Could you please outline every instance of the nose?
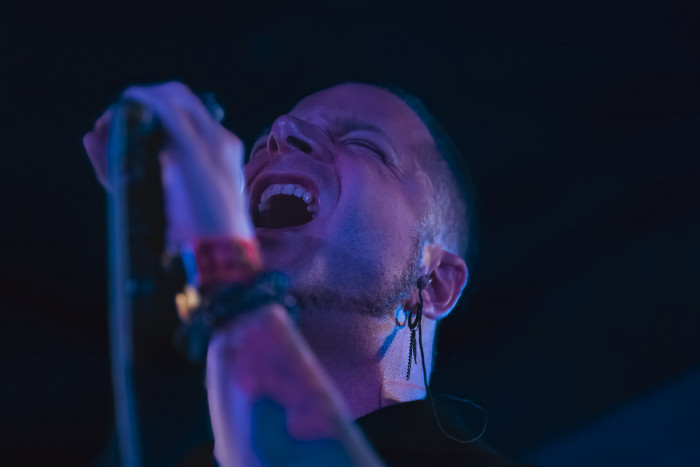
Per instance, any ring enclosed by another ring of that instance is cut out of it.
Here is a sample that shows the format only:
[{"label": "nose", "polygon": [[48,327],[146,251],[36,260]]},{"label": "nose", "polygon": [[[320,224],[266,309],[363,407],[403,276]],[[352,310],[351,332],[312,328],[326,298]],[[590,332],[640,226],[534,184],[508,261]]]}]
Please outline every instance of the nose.
[{"label": "nose", "polygon": [[271,128],[267,143],[267,147],[270,154],[278,153],[283,154],[296,151],[300,151],[305,154],[322,158],[326,155],[327,151],[323,143],[325,136],[321,129],[310,123],[289,115],[283,115],[276,119]]}]

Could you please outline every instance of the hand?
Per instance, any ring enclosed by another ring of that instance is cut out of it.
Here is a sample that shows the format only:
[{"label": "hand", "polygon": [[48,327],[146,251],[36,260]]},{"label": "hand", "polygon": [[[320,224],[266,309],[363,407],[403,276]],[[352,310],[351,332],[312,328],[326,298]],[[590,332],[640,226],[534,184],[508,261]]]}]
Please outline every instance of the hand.
[{"label": "hand", "polygon": [[[153,86],[128,88],[121,96],[144,104],[159,117],[166,133],[166,139],[160,155],[168,228],[168,244],[173,247],[188,243],[199,238],[222,236],[253,237],[253,229],[247,207],[242,170],[243,154],[243,144],[236,136],[217,123],[199,99],[184,84],[173,82]],[[96,122],[93,130],[85,135],[83,144],[92,163],[99,181],[109,190],[107,167],[107,143],[112,112],[108,109]]]}]

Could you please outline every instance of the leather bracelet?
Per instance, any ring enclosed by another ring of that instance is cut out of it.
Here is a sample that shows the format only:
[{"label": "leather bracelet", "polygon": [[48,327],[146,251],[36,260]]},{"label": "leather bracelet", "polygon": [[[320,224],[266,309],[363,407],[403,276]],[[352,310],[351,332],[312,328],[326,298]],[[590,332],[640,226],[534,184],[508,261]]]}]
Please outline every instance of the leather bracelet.
[{"label": "leather bracelet", "polygon": [[215,237],[196,240],[193,246],[194,260],[195,258],[199,286],[208,286],[213,284],[249,282],[259,274],[263,268],[258,242],[256,238],[234,237]]},{"label": "leather bracelet", "polygon": [[205,358],[210,337],[215,329],[222,326],[237,316],[271,303],[278,303],[286,308],[294,316],[297,312],[297,306],[296,299],[288,293],[290,283],[287,276],[278,272],[266,272],[258,275],[250,284],[231,284],[221,289],[205,300],[192,312],[187,316],[181,316],[182,322],[176,334],[176,344],[194,361],[201,361]]}]

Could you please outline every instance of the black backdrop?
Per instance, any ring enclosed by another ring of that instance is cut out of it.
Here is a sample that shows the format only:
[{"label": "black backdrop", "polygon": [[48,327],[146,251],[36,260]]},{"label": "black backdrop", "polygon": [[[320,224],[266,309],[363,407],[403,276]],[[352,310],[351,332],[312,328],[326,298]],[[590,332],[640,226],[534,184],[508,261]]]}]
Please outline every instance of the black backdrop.
[{"label": "black backdrop", "polygon": [[[478,189],[480,251],[473,270],[465,307],[447,318],[441,330],[435,387],[479,402],[489,409],[488,441],[505,452],[523,458],[573,465],[575,446],[547,458],[548,449],[576,435],[590,448],[606,419],[618,420],[611,445],[597,453],[602,466],[632,439],[648,464],[668,450],[698,459],[698,448],[689,448],[699,429],[681,418],[699,411],[697,397],[677,398],[673,388],[697,384],[700,262],[700,198],[698,189],[700,134],[700,14],[694,5],[655,0],[570,2],[497,0],[489,2],[404,2],[399,6],[361,0],[350,3],[311,1],[298,4],[272,0],[249,4],[218,1],[211,6],[126,1],[105,5],[88,2],[5,1],[0,5],[1,185],[2,328],[1,374],[2,454],[6,460],[28,462],[103,463],[113,427],[107,333],[105,198],[80,144],[97,115],[129,84],[179,79],[196,89],[216,92],[228,113],[225,124],[249,143],[254,134],[305,94],[340,81],[361,80],[399,85],[418,94],[451,132],[470,163]],[[207,436],[197,370],[189,367],[145,379],[151,399],[178,405],[177,420],[151,413],[152,448],[165,463]],[[662,420],[643,416],[645,400],[664,399]],[[193,398],[186,411],[175,395],[180,387],[189,387]],[[648,424],[641,426],[623,413],[635,413]]]}]

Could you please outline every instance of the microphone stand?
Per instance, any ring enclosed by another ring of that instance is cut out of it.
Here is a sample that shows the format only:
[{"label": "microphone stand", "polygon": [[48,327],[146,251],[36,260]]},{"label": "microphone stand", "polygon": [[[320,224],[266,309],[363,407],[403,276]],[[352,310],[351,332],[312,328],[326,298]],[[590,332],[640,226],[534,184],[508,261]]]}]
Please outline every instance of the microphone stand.
[{"label": "microphone stand", "polygon": [[[165,138],[165,133],[158,118],[146,107],[134,101],[122,100],[112,107],[113,114],[109,133],[107,153],[110,194],[108,198],[108,244],[110,349],[118,447],[122,466],[140,467],[143,461],[134,380],[134,316],[141,325],[154,321],[164,325],[163,317],[158,313],[168,306],[175,320],[173,296],[187,283],[182,262],[178,255],[167,254],[165,247],[166,222],[159,152]],[[221,122],[224,117],[224,110],[218,103],[213,93],[197,93],[199,98],[216,121]]]},{"label": "microphone stand", "polygon": [[108,167],[111,191],[108,201],[108,245],[110,294],[109,301],[110,349],[118,447],[122,465],[140,467],[142,462],[138,418],[133,377],[133,313],[148,313],[155,306],[154,292],[161,269],[161,257],[163,253],[166,222],[163,207],[163,194],[158,153],[164,138],[164,133],[156,117],[143,106],[132,101],[121,101],[114,106],[107,151]]}]

